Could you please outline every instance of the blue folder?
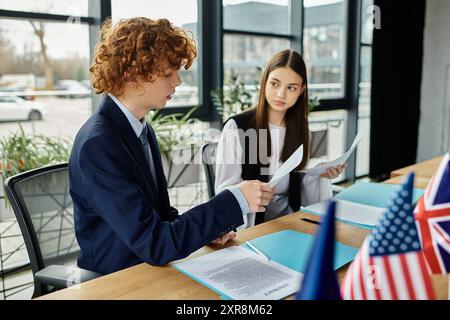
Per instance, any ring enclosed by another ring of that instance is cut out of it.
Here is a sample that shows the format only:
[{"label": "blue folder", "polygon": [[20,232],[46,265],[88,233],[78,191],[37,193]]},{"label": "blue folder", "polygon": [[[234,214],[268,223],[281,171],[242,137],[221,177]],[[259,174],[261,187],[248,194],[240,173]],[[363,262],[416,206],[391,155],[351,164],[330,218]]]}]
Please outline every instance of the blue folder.
[{"label": "blue folder", "polygon": [[[394,193],[401,185],[388,184],[384,183],[373,183],[361,182],[352,185],[336,195],[334,198],[338,199],[371,206],[386,208],[389,201]],[[424,193],[424,189],[414,188],[413,193],[413,203],[416,203]]]},{"label": "blue folder", "polygon": [[[333,197],[335,199],[347,201],[381,208],[387,208],[388,203],[394,193],[400,186],[399,185],[380,183],[375,183],[359,182],[345,189]],[[424,193],[425,189],[413,188],[413,203],[416,203]],[[374,227],[372,226],[361,224],[339,219],[336,220],[361,228],[370,230]],[[303,207],[301,210],[308,213],[317,215],[321,215],[325,213],[314,212]]]},{"label": "blue folder", "polygon": [[[314,235],[299,232],[292,230],[286,230],[270,234],[251,240],[251,243],[272,260],[277,262],[301,273],[305,272],[310,252],[315,239]],[[349,262],[353,260],[359,249],[335,241],[335,249],[334,270],[338,269]],[[252,250],[245,243],[240,245],[250,250]]]},{"label": "blue folder", "polygon": [[[272,260],[299,272],[304,273],[306,268],[312,246],[313,246],[315,235],[307,234],[292,230],[284,230],[278,232],[259,237],[251,240],[251,243]],[[354,259],[359,249],[336,242],[335,243],[335,254],[334,269],[336,270]],[[219,294],[224,301],[232,299],[221,292],[194,277],[175,264],[177,269],[198,282]],[[254,251],[244,243],[241,246],[249,250]]]}]

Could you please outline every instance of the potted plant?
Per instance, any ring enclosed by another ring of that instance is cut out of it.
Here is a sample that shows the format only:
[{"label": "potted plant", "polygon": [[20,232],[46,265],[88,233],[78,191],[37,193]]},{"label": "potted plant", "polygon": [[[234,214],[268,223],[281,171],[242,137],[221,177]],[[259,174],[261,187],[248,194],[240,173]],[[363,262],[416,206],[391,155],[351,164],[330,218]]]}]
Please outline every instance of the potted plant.
[{"label": "potted plant", "polygon": [[309,98],[308,105],[308,113],[310,113],[314,111],[314,109],[320,105],[320,102],[317,96],[312,96],[314,97]]},{"label": "potted plant", "polygon": [[[231,116],[239,113],[244,111],[252,106],[254,102],[253,98],[254,94],[250,91],[248,86],[246,87],[243,81],[231,71],[230,81],[225,84],[225,88],[218,88],[212,91],[211,94],[212,100],[222,118],[223,122]],[[254,84],[255,90],[257,93],[259,89],[257,84]]]},{"label": "potted plant", "polygon": [[157,135],[158,146],[162,156],[163,165],[168,184],[168,187],[184,186],[191,183],[195,183],[200,181],[200,175],[199,148],[200,144],[195,142],[196,134],[195,126],[200,124],[199,120],[191,117],[192,113],[198,108],[194,107],[185,114],[178,113],[167,115],[162,113],[158,110],[151,111],[147,117],[147,121],[151,124]]},{"label": "potted plant", "polygon": [[[26,134],[19,123],[19,130],[6,137],[0,138],[0,180],[1,186],[0,198],[5,200],[3,186],[3,182],[9,177],[25,171],[51,164],[67,162],[70,154],[71,146],[71,141],[67,139],[46,136],[42,134]],[[14,216],[5,203],[0,203],[0,213],[3,219]]]}]

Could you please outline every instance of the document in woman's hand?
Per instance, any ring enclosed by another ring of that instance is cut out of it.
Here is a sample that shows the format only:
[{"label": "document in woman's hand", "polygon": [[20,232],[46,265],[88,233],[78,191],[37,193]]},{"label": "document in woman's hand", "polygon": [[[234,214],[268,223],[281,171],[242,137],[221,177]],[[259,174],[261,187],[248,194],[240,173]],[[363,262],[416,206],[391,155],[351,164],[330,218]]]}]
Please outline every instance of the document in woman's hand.
[{"label": "document in woman's hand", "polygon": [[356,148],[358,144],[365,135],[365,131],[360,131],[357,135],[348,151],[338,158],[326,163],[324,163],[313,168],[301,170],[301,172],[306,174],[313,175],[320,175],[326,172],[328,168],[335,167],[338,165],[342,165],[349,157],[355,149]]}]

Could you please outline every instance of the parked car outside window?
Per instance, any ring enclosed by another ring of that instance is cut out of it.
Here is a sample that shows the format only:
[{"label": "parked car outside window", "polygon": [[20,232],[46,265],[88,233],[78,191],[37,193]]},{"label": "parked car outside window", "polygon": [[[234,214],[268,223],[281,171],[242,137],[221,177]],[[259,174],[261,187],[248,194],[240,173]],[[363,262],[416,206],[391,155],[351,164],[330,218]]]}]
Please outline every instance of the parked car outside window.
[{"label": "parked car outside window", "polygon": [[33,101],[27,101],[19,97],[15,96],[0,96],[0,121],[5,121],[34,120],[43,120],[47,113],[47,109],[43,104]]}]

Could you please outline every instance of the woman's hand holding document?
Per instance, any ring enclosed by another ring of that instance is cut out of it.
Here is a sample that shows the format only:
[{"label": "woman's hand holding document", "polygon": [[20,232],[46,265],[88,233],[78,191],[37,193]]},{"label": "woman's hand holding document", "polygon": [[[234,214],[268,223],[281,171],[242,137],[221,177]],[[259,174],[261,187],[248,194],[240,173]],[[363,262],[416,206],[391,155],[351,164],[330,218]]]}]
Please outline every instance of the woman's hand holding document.
[{"label": "woman's hand holding document", "polygon": [[357,134],[357,135],[348,151],[338,158],[332,161],[322,164],[310,169],[307,169],[300,171],[306,174],[313,175],[320,175],[326,173],[328,168],[333,167],[337,167],[337,166],[345,163],[348,158],[355,149],[358,144],[361,140],[365,133],[366,132],[362,131]]},{"label": "woman's hand holding document", "polygon": [[[340,157],[334,160],[320,165],[310,169],[301,170],[300,172],[307,174],[314,175],[321,175],[327,173],[328,168],[338,168],[341,170],[346,167],[345,163],[348,158],[355,149],[358,144],[361,140],[365,134],[363,131],[358,133],[348,151]],[[303,145],[301,145],[281,166],[275,173],[271,179],[268,183],[270,187],[274,187],[285,175],[287,175],[297,167],[299,166],[303,158]]]}]

